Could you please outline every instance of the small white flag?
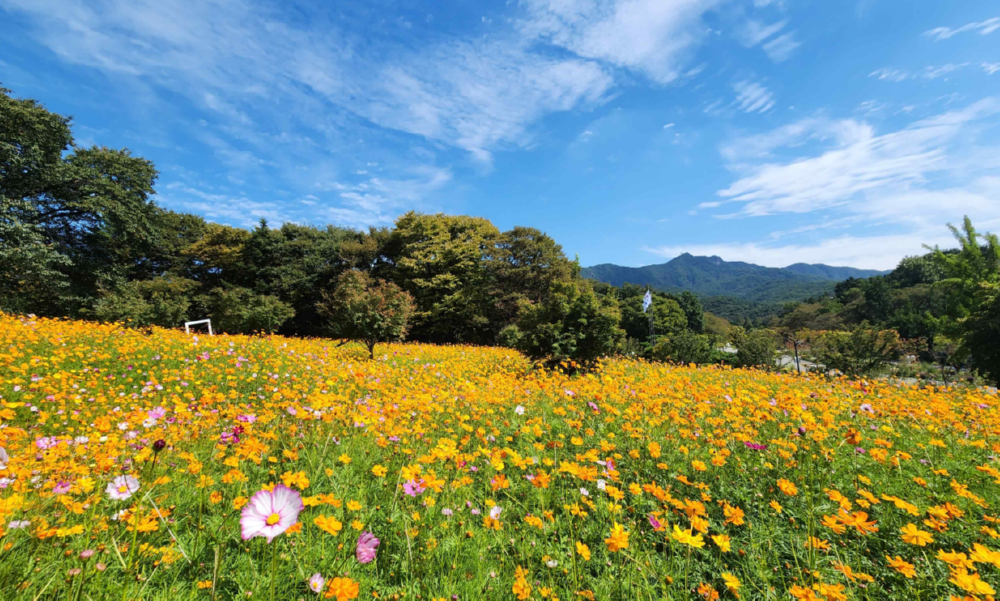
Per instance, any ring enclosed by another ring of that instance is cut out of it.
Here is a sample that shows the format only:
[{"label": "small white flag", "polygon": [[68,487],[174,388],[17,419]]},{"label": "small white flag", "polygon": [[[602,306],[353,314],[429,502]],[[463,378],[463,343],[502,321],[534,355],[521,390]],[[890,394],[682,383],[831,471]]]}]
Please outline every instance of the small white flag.
[{"label": "small white flag", "polygon": [[645,313],[652,304],[652,300],[651,291],[647,290],[643,299],[643,312]]}]

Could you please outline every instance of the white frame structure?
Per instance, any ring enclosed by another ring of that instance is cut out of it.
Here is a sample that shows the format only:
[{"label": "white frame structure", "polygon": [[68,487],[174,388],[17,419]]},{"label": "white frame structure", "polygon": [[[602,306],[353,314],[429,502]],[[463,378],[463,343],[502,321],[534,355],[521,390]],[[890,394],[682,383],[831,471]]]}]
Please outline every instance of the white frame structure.
[{"label": "white frame structure", "polygon": [[204,320],[189,321],[184,324],[186,334],[190,334],[190,326],[194,325],[207,324],[208,330],[209,335],[214,336],[210,319],[202,319]]}]

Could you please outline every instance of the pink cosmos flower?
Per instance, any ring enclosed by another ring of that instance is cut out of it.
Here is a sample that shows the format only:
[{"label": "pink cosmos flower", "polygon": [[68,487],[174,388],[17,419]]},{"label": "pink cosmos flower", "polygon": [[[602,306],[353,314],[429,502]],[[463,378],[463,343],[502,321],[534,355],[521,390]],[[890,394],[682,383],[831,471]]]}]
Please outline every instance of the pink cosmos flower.
[{"label": "pink cosmos flower", "polygon": [[420,481],[410,480],[403,484],[405,494],[414,498],[424,492],[425,488],[423,484],[423,479],[418,480]]},{"label": "pink cosmos flower", "polygon": [[129,475],[122,475],[117,477],[108,484],[106,488],[106,492],[111,499],[116,500],[126,500],[139,490],[140,484],[139,480],[133,476]]},{"label": "pink cosmos flower", "polygon": [[361,563],[369,563],[375,559],[376,555],[376,551],[380,543],[379,539],[375,537],[372,533],[364,532],[358,538],[356,550],[356,558]]},{"label": "pink cosmos flower", "polygon": [[322,592],[326,582],[324,577],[320,573],[316,573],[309,579],[308,584],[309,588],[314,592],[318,594]]},{"label": "pink cosmos flower", "polygon": [[653,515],[649,514],[648,518],[650,525],[655,529],[653,530],[659,531],[662,527],[661,522]]},{"label": "pink cosmos flower", "polygon": [[53,493],[57,495],[61,495],[65,494],[71,490],[71,483],[64,481],[59,481],[53,489]]},{"label": "pink cosmos flower", "polygon": [[305,508],[299,493],[279,483],[272,491],[262,490],[253,495],[247,505],[242,509],[240,523],[243,540],[249,540],[260,535],[266,538],[268,543],[296,523],[299,512]]}]

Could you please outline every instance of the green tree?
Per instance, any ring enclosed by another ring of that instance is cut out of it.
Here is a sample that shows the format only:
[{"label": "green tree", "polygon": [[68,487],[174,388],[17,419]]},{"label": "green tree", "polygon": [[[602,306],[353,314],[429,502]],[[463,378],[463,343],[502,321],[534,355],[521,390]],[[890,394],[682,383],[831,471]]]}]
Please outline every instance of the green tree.
[{"label": "green tree", "polygon": [[489,293],[491,289],[490,274],[483,261],[501,233],[489,221],[478,217],[420,214],[411,211],[396,220],[396,228],[386,248],[386,254],[393,258],[391,280],[413,296],[416,308],[413,318],[412,338],[432,342],[462,342],[485,343],[492,342],[490,313],[492,305]]},{"label": "green tree", "polygon": [[883,330],[864,322],[848,332],[843,331],[825,332],[818,337],[814,346],[814,350],[818,361],[828,369],[835,369],[850,376],[861,376],[874,374],[883,369],[887,363],[898,355],[900,347],[900,340],[897,332],[893,330]]},{"label": "green tree", "polygon": [[150,199],[157,173],[150,162],[131,155],[129,151],[97,147],[87,149],[74,147],[68,118],[52,113],[33,100],[13,99],[8,90],[0,89],[0,195],[6,207],[17,211],[15,235],[0,241],[0,247],[9,248],[26,232],[35,237],[29,246],[43,269],[60,269],[69,285],[66,295],[50,300],[44,310],[53,313],[74,313],[86,307],[102,288],[114,288],[133,274],[156,241],[155,206]]},{"label": "green tree", "polygon": [[230,333],[250,333],[259,332],[274,333],[284,323],[293,317],[295,312],[292,307],[275,296],[255,294],[252,290],[240,287],[214,288],[203,301],[209,311],[214,326],[220,331]]},{"label": "green tree", "polygon": [[250,280],[252,271],[244,262],[244,248],[251,234],[243,229],[212,223],[208,223],[200,238],[182,249],[181,254],[188,260],[190,277],[200,283],[203,288],[210,290],[216,288],[242,284]]},{"label": "green tree", "polygon": [[577,279],[573,281],[553,283],[548,294],[541,302],[525,306],[517,325],[517,332],[507,331],[504,337],[518,341],[518,348],[534,359],[544,360],[549,365],[567,364],[589,365],[601,357],[614,353],[624,339],[624,332],[619,328],[620,314],[616,300],[612,297],[596,295],[588,280]]},{"label": "green tree", "polygon": [[774,369],[775,364],[775,358],[778,346],[778,337],[772,330],[766,329],[747,330],[742,327],[733,327],[731,334],[731,342],[737,351],[734,357],[734,365],[738,367]]},{"label": "green tree", "polygon": [[134,281],[122,286],[120,290],[104,296],[94,302],[93,314],[100,320],[110,322],[121,322],[132,327],[147,327],[153,325],[168,328],[177,328],[189,319],[189,311],[193,294],[198,289],[198,284],[191,280],[173,277],[161,277],[150,280]]},{"label": "green tree", "polygon": [[69,265],[69,260],[46,241],[41,231],[34,223],[34,207],[25,201],[0,196],[0,310],[17,313],[46,312],[41,308],[51,304],[62,295],[67,286],[66,276],[59,270]]},{"label": "green tree", "polygon": [[983,283],[981,287],[980,297],[976,309],[963,323],[964,336],[959,350],[968,360],[970,365],[983,376],[992,381],[995,386],[1000,386],[1000,283]]},{"label": "green tree", "polygon": [[655,295],[652,299],[652,304],[646,313],[642,311],[643,297],[633,296],[620,301],[620,308],[622,317],[620,326],[630,338],[645,342],[650,342],[650,318],[652,318],[654,332],[655,336],[671,336],[685,329],[687,325],[687,317],[678,302],[672,298]]},{"label": "green tree", "polygon": [[322,228],[286,223],[277,229],[270,228],[265,220],[261,221],[243,245],[243,262],[249,272],[242,285],[253,289],[256,294],[274,296],[295,309],[295,316],[281,327],[284,333],[304,335],[318,335],[322,332],[321,322],[316,307],[321,298],[322,291],[332,288],[337,277],[344,269],[340,256],[340,246],[343,241],[356,235],[353,231],[331,226]]},{"label": "green tree", "polygon": [[369,351],[370,358],[374,359],[374,348],[377,343],[402,340],[406,335],[414,308],[413,298],[393,283],[371,278],[367,273],[355,270],[350,270],[341,274],[332,293],[324,293],[321,301],[317,305],[318,313],[325,318],[330,332],[336,336],[364,342]]},{"label": "green tree", "polygon": [[712,352],[711,336],[703,334],[697,334],[689,330],[683,330],[657,341],[653,348],[652,354],[655,359],[663,361],[671,361],[683,364],[705,364],[711,362]]},{"label": "green tree", "polygon": [[516,322],[524,302],[535,303],[543,300],[556,281],[568,281],[578,274],[579,266],[567,258],[559,245],[550,237],[537,229],[526,227],[516,227],[499,235],[491,247],[487,248],[485,263],[494,311],[491,317],[491,330],[497,332]]},{"label": "green tree", "polygon": [[947,313],[952,321],[951,331],[961,335],[963,329],[959,324],[975,311],[984,294],[982,284],[997,282],[1000,277],[1000,242],[995,234],[978,234],[969,218],[965,217],[961,230],[950,224],[948,226],[959,245],[958,252],[944,252],[937,248],[932,249],[946,276],[936,284],[947,291]]}]

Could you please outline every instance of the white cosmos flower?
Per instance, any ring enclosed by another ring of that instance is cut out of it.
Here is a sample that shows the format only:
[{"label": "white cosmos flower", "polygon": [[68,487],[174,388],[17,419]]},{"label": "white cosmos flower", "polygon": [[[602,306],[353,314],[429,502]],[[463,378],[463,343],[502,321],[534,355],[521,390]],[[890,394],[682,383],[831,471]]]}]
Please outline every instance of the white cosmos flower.
[{"label": "white cosmos flower", "polygon": [[126,500],[139,490],[140,484],[139,480],[133,476],[129,475],[118,476],[106,486],[106,492],[112,500]]}]

